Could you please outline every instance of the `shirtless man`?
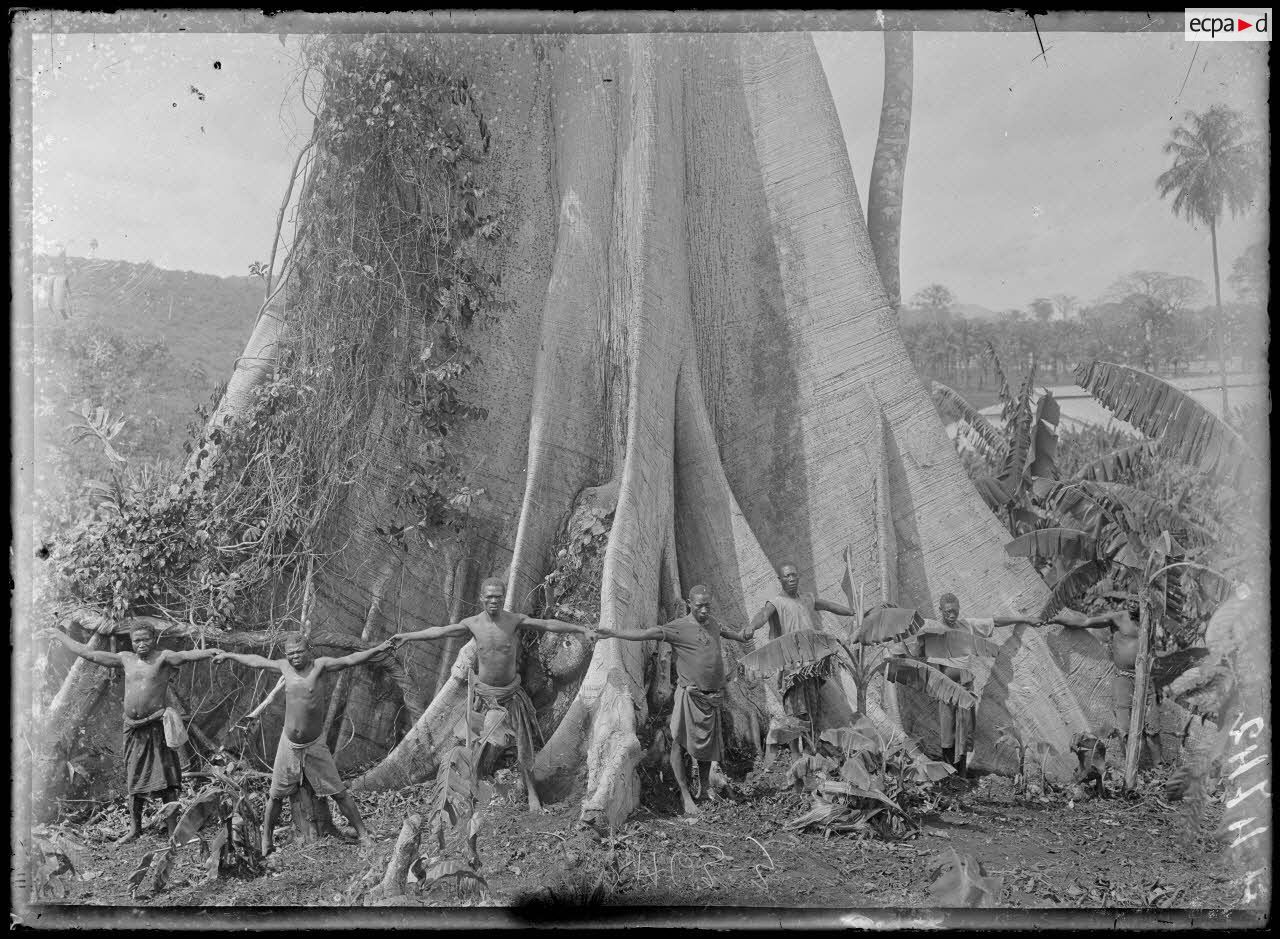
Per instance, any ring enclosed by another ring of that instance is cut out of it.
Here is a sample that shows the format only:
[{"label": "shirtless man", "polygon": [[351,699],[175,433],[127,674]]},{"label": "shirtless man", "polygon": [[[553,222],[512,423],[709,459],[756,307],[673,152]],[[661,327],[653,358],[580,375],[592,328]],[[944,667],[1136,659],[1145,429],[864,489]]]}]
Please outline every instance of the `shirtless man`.
[{"label": "shirtless man", "polygon": [[519,643],[517,632],[521,629],[558,633],[573,633],[590,637],[590,627],[554,620],[538,619],[503,610],[507,586],[501,579],[488,578],[481,585],[482,612],[453,624],[393,635],[389,640],[395,649],[405,642],[464,636],[470,635],[476,642],[476,669],[471,677],[474,694],[473,711],[482,715],[493,709],[505,709],[507,726],[514,735],[519,770],[526,787],[531,813],[541,810],[541,803],[531,777],[532,760],[543,743],[533,704],[521,684],[518,659]]},{"label": "shirtless man", "polygon": [[369,649],[338,658],[313,657],[307,640],[299,635],[287,640],[284,659],[272,660],[258,655],[221,652],[214,662],[233,661],[249,667],[280,672],[283,677],[286,707],[284,726],[278,746],[262,833],[262,855],[268,855],[274,850],[273,833],[284,799],[299,787],[304,775],[317,797],[331,796],[352,826],[362,848],[371,847],[373,843],[366,830],[354,800],[341,779],[332,755],[322,735],[327,703],[320,694],[320,680],[324,673],[342,670],[362,664],[377,654],[390,649],[390,639]]},{"label": "shirtless man", "polygon": [[725,637],[741,643],[750,641],[755,630],[764,624],[739,632],[728,629],[711,617],[712,596],[709,589],[699,584],[689,592],[691,613],[665,625],[635,630],[616,630],[601,626],[595,629],[596,636],[634,641],[657,640],[669,642],[675,654],[678,680],[670,726],[672,738],[670,762],[681,793],[686,816],[698,813],[689,787],[683,757],[686,750],[699,764],[700,779],[708,781],[710,764],[722,759],[721,720],[725,674],[720,638]]},{"label": "shirtless man", "polygon": [[[1123,603],[1120,609],[1091,616],[1067,609],[1059,611],[1049,622],[1072,628],[1109,628],[1112,660],[1116,670],[1112,685],[1113,709],[1122,747],[1126,751],[1131,722],[1135,683],[1135,671],[1140,632],[1140,605],[1137,596],[1108,590],[1102,597]],[[1154,683],[1147,681],[1148,702],[1143,731],[1143,747],[1149,758],[1157,764],[1162,761],[1158,733],[1158,723],[1154,706]]]},{"label": "shirtless man", "polygon": [[[976,708],[965,708],[939,701],[938,706],[943,761],[955,766],[960,779],[966,774],[968,756],[974,745],[974,719]],[[936,640],[927,634],[923,637],[927,663],[939,668],[945,676],[972,693],[974,689],[973,641],[950,642],[959,648],[948,648],[949,635],[934,633]],[[1025,617],[960,617],[960,604],[953,593],[945,593],[939,599],[938,605],[942,623],[948,633],[954,631],[966,636],[990,637],[995,627],[1022,624],[1034,625],[1039,621]]]},{"label": "shirtless man", "polygon": [[[178,751],[167,744],[165,723],[181,725],[181,718],[174,709],[165,706],[168,684],[176,669],[185,663],[209,659],[222,653],[218,648],[180,652],[157,649],[153,630],[145,625],[138,625],[129,631],[133,652],[111,652],[89,648],[56,629],[44,629],[41,634],[44,638],[56,638],[77,655],[98,665],[124,669],[124,757],[128,790],[131,797],[132,831],[118,839],[119,844],[135,841],[141,835],[143,806],[147,797],[158,795],[162,804],[178,801],[181,785],[181,766]],[[178,819],[172,812],[166,820],[169,836],[173,834]]]},{"label": "shirtless man", "polygon": [[[819,610],[847,617],[853,616],[854,612],[841,604],[815,597],[812,593],[799,593],[800,578],[796,564],[784,561],[777,569],[782,592],[766,603],[751,621],[747,632],[753,633],[768,622],[770,640],[783,634],[808,629],[820,629]],[[827,666],[821,665],[784,670],[779,679],[785,714],[788,718],[809,722],[812,735],[815,739],[819,729],[816,725],[819,697]],[[778,729],[775,721],[768,734],[763,766],[770,766],[778,753]],[[793,742],[791,746],[794,755],[799,756],[799,745]]]}]

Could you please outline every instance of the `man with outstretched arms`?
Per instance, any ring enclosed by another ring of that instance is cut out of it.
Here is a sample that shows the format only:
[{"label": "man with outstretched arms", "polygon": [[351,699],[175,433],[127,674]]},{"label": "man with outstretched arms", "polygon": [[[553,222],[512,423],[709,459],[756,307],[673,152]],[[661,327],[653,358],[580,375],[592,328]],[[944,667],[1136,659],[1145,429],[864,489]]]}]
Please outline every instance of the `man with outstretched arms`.
[{"label": "man with outstretched arms", "polygon": [[616,630],[601,626],[594,631],[597,636],[635,641],[656,640],[667,641],[676,657],[677,686],[670,726],[672,741],[670,761],[682,797],[685,814],[692,815],[698,812],[687,779],[683,758],[686,750],[699,765],[700,779],[708,781],[710,763],[722,760],[722,739],[721,720],[725,671],[720,640],[723,636],[744,644],[763,623],[741,632],[728,629],[711,616],[712,597],[709,589],[700,585],[691,590],[689,596],[690,613],[665,625],[636,630]]},{"label": "man with outstretched arms", "polygon": [[[776,568],[782,592],[765,603],[750,623],[749,632],[753,633],[767,622],[771,640],[784,634],[811,629],[820,629],[820,610],[847,617],[855,615],[847,606],[799,591],[800,579],[797,566],[791,562],[784,562]],[[817,663],[784,670],[779,677],[779,690],[782,696],[785,715],[790,719],[810,722],[812,734],[815,738],[820,728],[813,726],[817,719],[821,687],[830,673],[831,662],[829,657]],[[777,753],[779,729],[774,721],[769,731],[764,762],[766,766],[771,764]]]},{"label": "man with outstretched arms", "polygon": [[404,642],[464,636],[472,636],[476,644],[476,666],[470,679],[474,697],[472,703],[473,711],[482,715],[493,709],[505,710],[507,727],[514,736],[519,770],[526,786],[530,812],[541,809],[541,802],[534,786],[531,773],[534,756],[543,743],[533,704],[521,684],[518,655],[519,649],[518,630],[525,629],[557,633],[573,633],[590,637],[590,627],[554,620],[538,619],[504,610],[506,583],[498,578],[488,578],[481,584],[481,612],[458,623],[393,635],[390,640],[396,649]]},{"label": "man with outstretched arms", "polygon": [[[140,623],[130,630],[132,651],[111,652],[92,649],[56,629],[45,629],[42,636],[56,639],[80,657],[101,666],[124,669],[124,758],[127,786],[131,799],[132,830],[116,843],[131,842],[141,836],[143,807],[146,798],[158,796],[163,803],[176,802],[180,794],[182,772],[178,749],[186,739],[185,729],[176,710],[165,705],[168,684],[176,669],[184,663],[210,659],[222,653],[219,649],[180,651],[159,650],[153,629]],[[176,814],[170,814],[166,820],[170,837],[176,826]]]},{"label": "man with outstretched arms", "polygon": [[[1035,625],[1037,621],[1026,617],[960,617],[959,599],[952,593],[945,593],[939,599],[938,607],[944,632],[923,635],[926,661],[941,670],[945,676],[972,693],[975,679],[974,656],[975,637],[980,640],[990,638],[995,627],[1025,624]],[[938,707],[943,761],[955,766],[961,778],[966,774],[968,757],[974,746],[974,716],[977,708],[965,708],[939,700]]]},{"label": "man with outstretched arms", "polygon": [[331,796],[352,826],[362,847],[371,847],[372,843],[355,802],[339,775],[333,756],[323,738],[323,727],[327,704],[321,693],[321,678],[327,672],[338,671],[362,664],[391,647],[390,639],[369,649],[339,657],[314,657],[306,637],[294,636],[286,642],[284,659],[272,660],[258,655],[221,652],[215,662],[230,660],[252,668],[277,671],[283,675],[285,698],[285,721],[278,746],[262,833],[262,854],[267,855],[274,849],[273,832],[285,798],[297,789],[305,777],[317,797]]},{"label": "man with outstretched arms", "polygon": [[[1126,749],[1130,728],[1136,676],[1135,671],[1140,635],[1140,604],[1137,596],[1115,591],[1108,591],[1102,595],[1106,599],[1119,602],[1120,608],[1090,616],[1068,609],[1060,610],[1049,622],[1071,628],[1105,628],[1109,630],[1112,661],[1116,671],[1112,684],[1113,711],[1122,746]],[[1158,731],[1158,719],[1154,697],[1154,682],[1147,681],[1147,704],[1143,729],[1143,746],[1148,758],[1158,764],[1161,760]]]}]

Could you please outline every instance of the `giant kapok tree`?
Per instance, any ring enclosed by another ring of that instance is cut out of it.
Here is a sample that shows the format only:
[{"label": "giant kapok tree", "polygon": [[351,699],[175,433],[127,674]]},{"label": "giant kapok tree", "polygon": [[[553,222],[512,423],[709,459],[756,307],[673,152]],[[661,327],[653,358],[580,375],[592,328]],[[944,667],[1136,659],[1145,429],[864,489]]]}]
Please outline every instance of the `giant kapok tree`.
[{"label": "giant kapok tree", "polygon": [[[505,576],[513,610],[628,628],[666,620],[689,585],[710,585],[722,619],[743,624],[777,589],[773,565],[791,559],[818,593],[839,595],[845,547],[868,600],[933,611],[938,594],[953,591],[969,612],[1038,611],[1048,592],[1027,561],[1005,555],[1006,533],[975,492],[906,353],[872,251],[839,122],[813,42],[804,34],[357,37],[306,41],[304,90],[315,114],[313,134],[296,167],[297,225],[287,251],[269,261],[268,300],[181,478],[72,535],[69,558],[125,536],[126,522],[167,525],[162,569],[148,557],[64,565],[82,620],[121,630],[130,617],[151,616],[196,641],[268,649],[301,612],[317,640],[347,648],[471,613],[481,578]],[[637,805],[639,741],[653,650],[644,644],[552,637],[529,647],[523,672],[548,737],[535,774],[551,798],[581,797],[584,817],[619,821]],[[430,777],[464,704],[471,645],[420,643],[334,690],[328,731],[346,765],[375,763],[352,784],[357,789],[391,788]],[[975,766],[1011,771],[1013,758],[994,743],[1003,724],[1065,752],[1072,732],[1107,723],[1106,649],[1085,631],[1000,630],[1001,652],[982,673]],[[732,738],[750,748],[779,703],[771,685],[744,679],[732,685],[729,710]],[[926,739],[936,734],[936,710],[917,691],[872,688],[870,714]],[[201,679],[228,692],[198,724],[214,740],[263,694],[222,665]],[[57,728],[89,711],[105,680],[79,662],[49,713]]]}]

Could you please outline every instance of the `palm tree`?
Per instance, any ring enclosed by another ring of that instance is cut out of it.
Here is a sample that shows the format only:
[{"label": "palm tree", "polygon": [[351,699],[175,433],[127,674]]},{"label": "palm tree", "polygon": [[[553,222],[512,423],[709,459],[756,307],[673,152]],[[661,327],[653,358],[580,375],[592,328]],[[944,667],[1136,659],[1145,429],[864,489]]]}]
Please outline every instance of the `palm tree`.
[{"label": "palm tree", "polygon": [[1190,125],[1176,127],[1162,150],[1174,158],[1173,165],[1156,179],[1161,199],[1173,194],[1172,210],[1191,222],[1207,224],[1210,230],[1218,327],[1218,343],[1222,388],[1222,415],[1228,414],[1224,326],[1221,300],[1216,230],[1226,207],[1234,217],[1250,208],[1258,188],[1259,168],[1259,148],[1257,140],[1247,137],[1247,127],[1242,115],[1220,103],[1199,114],[1188,110],[1186,118]]}]

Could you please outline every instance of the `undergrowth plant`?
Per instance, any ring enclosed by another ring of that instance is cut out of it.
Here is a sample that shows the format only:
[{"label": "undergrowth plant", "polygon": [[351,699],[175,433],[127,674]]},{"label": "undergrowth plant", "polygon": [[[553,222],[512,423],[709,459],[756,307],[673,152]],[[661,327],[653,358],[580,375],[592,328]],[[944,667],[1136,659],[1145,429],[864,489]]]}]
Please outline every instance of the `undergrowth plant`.
[{"label": "undergrowth plant", "polygon": [[914,739],[895,730],[885,737],[871,719],[862,716],[851,726],[824,730],[819,736],[819,752],[802,756],[792,766],[789,774],[795,786],[813,793],[810,811],[785,823],[786,828],[801,830],[811,828],[830,834],[864,832],[896,838],[919,827],[915,817],[928,802],[935,783],[956,771],[947,763],[928,759]]},{"label": "undergrowth plant", "polygon": [[[260,821],[245,783],[234,774],[234,767],[209,765],[212,778],[182,812],[172,835],[163,847],[145,853],[128,879],[134,897],[156,895],[167,887],[174,862],[180,849],[194,842],[199,843],[207,880],[230,876],[247,879],[261,875],[265,869],[261,852]],[[161,814],[179,813],[180,803],[167,803]]]}]

